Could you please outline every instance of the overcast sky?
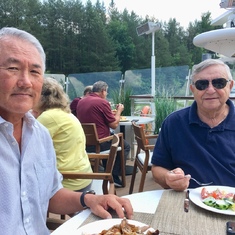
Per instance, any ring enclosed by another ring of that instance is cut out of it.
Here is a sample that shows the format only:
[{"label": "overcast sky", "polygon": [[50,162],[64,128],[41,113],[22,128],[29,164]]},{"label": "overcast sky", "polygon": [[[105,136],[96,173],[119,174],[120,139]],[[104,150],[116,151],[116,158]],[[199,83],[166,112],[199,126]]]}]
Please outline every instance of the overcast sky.
[{"label": "overcast sky", "polygon": [[[226,10],[220,8],[219,3],[220,5],[221,0],[114,0],[117,8],[122,11],[126,8],[130,12],[133,10],[136,14],[144,18],[146,15],[153,16],[157,19],[164,22],[164,21],[168,22],[170,18],[176,18],[176,21],[180,23],[181,26],[187,28],[189,22],[194,22],[196,19],[200,21],[202,13],[211,12],[212,20],[223,14]],[[111,0],[100,0],[101,4],[103,1],[106,7],[110,4]],[[91,0],[92,4],[96,4],[96,0]],[[84,5],[88,0],[82,0]]]}]

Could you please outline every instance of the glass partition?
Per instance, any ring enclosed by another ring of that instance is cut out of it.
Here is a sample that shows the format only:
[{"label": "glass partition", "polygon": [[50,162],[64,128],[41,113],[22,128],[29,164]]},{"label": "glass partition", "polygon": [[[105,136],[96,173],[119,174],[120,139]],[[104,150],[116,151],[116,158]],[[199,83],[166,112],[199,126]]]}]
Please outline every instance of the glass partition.
[{"label": "glass partition", "polygon": [[89,85],[93,85],[97,81],[101,80],[107,83],[109,88],[108,89],[109,96],[106,98],[111,99],[110,93],[112,95],[112,91],[121,89],[120,88],[120,81],[122,77],[121,71],[112,71],[110,72],[100,72],[90,73],[70,74],[68,76],[68,90],[67,92],[70,98],[70,100],[72,100],[76,97],[78,97],[83,96],[83,92],[85,87]]},{"label": "glass partition", "polygon": [[[187,84],[187,78],[189,71],[189,66],[176,66],[156,68],[155,72],[156,78],[155,84],[156,84],[155,91],[156,89],[156,95],[163,93],[172,96],[180,96],[185,95]],[[138,95],[151,94],[151,69],[142,69],[140,70],[130,70],[126,71],[125,76],[125,88],[132,89],[132,95]]]},{"label": "glass partition", "polygon": [[63,74],[44,74],[44,77],[50,77],[55,79],[62,84],[63,88],[65,86],[66,82],[66,76]]}]

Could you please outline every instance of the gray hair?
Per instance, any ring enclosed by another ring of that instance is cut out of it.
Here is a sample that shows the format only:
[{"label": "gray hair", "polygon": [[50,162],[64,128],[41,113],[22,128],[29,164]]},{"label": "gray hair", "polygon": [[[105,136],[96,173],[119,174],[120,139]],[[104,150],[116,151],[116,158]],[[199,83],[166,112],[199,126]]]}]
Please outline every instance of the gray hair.
[{"label": "gray hair", "polygon": [[203,70],[208,67],[215,65],[220,65],[224,66],[227,73],[228,79],[229,80],[233,80],[233,79],[229,66],[222,61],[218,59],[208,59],[206,60],[205,60],[198,64],[193,67],[191,77],[191,81],[193,81],[194,77]]},{"label": "gray hair", "polygon": [[93,84],[92,92],[98,92],[107,91],[108,87],[107,83],[103,81],[97,81],[97,82]]},{"label": "gray hair", "polygon": [[31,34],[23,30],[18,29],[13,27],[2,27],[4,28],[0,29],[0,42],[3,38],[8,37],[14,37],[30,43],[37,49],[41,57],[43,66],[43,71],[45,71],[46,67],[46,56],[43,48],[41,44],[36,37],[35,37]]},{"label": "gray hair", "polygon": [[92,88],[94,88],[90,85],[91,86],[86,86],[84,89],[83,95],[85,96],[87,93],[92,93]]}]

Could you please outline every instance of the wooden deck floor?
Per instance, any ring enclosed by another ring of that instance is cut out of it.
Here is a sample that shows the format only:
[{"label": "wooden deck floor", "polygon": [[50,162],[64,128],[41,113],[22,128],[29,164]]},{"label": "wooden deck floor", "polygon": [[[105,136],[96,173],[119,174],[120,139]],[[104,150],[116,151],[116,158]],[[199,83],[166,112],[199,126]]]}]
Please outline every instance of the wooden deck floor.
[{"label": "wooden deck floor", "polygon": [[[152,175],[152,173],[150,172],[148,172],[146,176],[146,178],[144,187],[144,191],[148,191],[158,189],[163,189],[153,180]],[[129,176],[126,176],[126,187],[124,188],[116,188],[117,195],[120,196],[128,195],[129,194],[129,190],[131,179],[131,175],[127,175]],[[134,188],[133,193],[137,193],[140,181],[141,174],[140,171],[139,171],[136,176]],[[134,163],[134,161],[128,160],[127,163],[129,165],[133,165]]]}]

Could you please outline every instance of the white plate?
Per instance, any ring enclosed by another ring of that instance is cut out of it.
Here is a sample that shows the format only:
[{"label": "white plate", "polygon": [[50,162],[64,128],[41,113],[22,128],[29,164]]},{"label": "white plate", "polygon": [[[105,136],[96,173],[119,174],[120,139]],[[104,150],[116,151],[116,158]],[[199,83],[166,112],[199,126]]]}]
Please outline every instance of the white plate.
[{"label": "white plate", "polygon": [[211,211],[217,213],[229,215],[235,215],[235,211],[229,210],[222,210],[218,209],[208,206],[202,202],[201,196],[201,192],[202,188],[206,188],[207,191],[211,192],[217,189],[223,190],[227,192],[228,193],[235,193],[235,188],[231,187],[223,186],[208,186],[204,187],[201,187],[193,189],[190,190],[189,197],[192,202],[198,206],[209,211]]},{"label": "white plate", "polygon": [[129,122],[131,120],[127,119],[120,119],[120,122]]},{"label": "white plate", "polygon": [[[79,228],[78,229],[75,233],[73,233],[74,235],[91,234],[97,234],[101,232],[101,231],[105,229],[109,229],[113,226],[121,223],[122,219],[104,219],[102,220],[96,221],[85,225]],[[133,220],[128,220],[128,223],[137,226],[146,226],[146,224]],[[151,228],[149,228],[152,230],[155,230]]]}]

